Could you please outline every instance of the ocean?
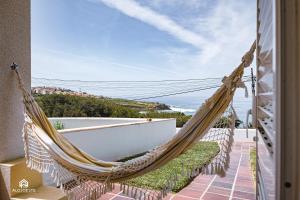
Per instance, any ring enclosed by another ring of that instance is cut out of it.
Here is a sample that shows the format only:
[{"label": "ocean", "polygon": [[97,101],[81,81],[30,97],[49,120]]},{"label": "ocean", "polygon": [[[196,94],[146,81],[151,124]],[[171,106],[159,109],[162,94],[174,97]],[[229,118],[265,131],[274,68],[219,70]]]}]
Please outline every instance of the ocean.
[{"label": "ocean", "polygon": [[[149,100],[149,101],[156,102],[164,103],[170,106],[171,110],[173,111],[182,112],[188,115],[193,115],[196,111],[202,104],[208,98],[213,94],[214,90],[206,90],[204,91],[195,93],[187,95],[188,94],[165,97],[158,98]],[[244,90],[240,89],[238,89],[234,97],[233,102],[233,106],[237,114],[239,119],[244,122],[246,122],[246,117],[248,110],[252,108],[252,97],[251,93],[247,99],[245,96]]]}]

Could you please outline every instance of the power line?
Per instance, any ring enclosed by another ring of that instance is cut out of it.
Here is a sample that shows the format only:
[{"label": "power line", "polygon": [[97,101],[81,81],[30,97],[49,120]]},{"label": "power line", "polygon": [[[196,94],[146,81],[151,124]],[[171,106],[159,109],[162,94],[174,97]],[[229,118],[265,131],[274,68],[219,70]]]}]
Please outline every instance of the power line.
[{"label": "power line", "polygon": [[149,99],[158,98],[162,97],[171,96],[183,94],[196,92],[198,91],[210,89],[217,88],[220,86],[218,84],[217,86],[213,86],[204,88],[201,88],[193,90],[189,90],[181,92],[170,93],[168,94],[154,96],[148,97],[139,98],[135,99],[130,99],[136,101],[140,100],[144,100]]},{"label": "power line", "polygon": [[214,86],[203,88],[201,88],[193,90],[189,90],[181,92],[170,93],[168,94],[154,96],[146,97],[138,98],[134,99],[130,99],[136,101],[140,100],[144,100],[149,99],[158,98],[177,95],[183,94],[196,92],[204,90],[212,89],[220,87],[220,85],[216,85],[218,86]]},{"label": "power line", "polygon": [[[216,88],[221,85],[221,78],[190,79],[165,80],[147,81],[91,81],[69,80],[56,79],[38,78],[33,78],[33,85],[42,84],[49,87],[63,87],[74,90],[83,89],[87,92],[92,94],[96,94],[100,91],[102,95],[113,97],[124,98],[135,100],[142,100],[183,94]],[[251,81],[251,76],[244,76],[242,81],[247,82]]]},{"label": "power line", "polygon": [[[32,77],[32,80],[40,80],[53,81],[70,82],[77,82],[94,83],[143,83],[168,82],[176,82],[193,81],[199,81],[212,80],[216,80],[224,78],[222,77],[209,78],[195,79],[178,79],[154,80],[136,80],[134,81],[128,80],[104,81],[94,81],[78,80],[74,80],[54,79],[39,77]],[[243,76],[246,77],[252,77],[250,76]]]}]

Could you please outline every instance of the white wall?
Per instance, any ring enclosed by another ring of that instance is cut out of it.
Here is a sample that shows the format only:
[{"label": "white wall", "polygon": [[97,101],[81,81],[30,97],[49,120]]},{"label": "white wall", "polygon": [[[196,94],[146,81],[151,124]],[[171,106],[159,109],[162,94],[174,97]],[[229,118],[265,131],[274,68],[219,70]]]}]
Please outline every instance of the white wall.
[{"label": "white wall", "polygon": [[78,128],[96,126],[111,125],[127,123],[140,122],[142,121],[143,122],[147,121],[147,119],[137,118],[118,118],[90,117],[72,117],[68,118],[49,118],[49,119],[52,123],[53,124],[57,122],[58,121],[64,124],[64,129]]},{"label": "white wall", "polygon": [[[176,134],[176,119],[154,119],[150,122],[148,122],[144,119],[118,119],[114,118],[101,120],[99,117],[96,124],[106,123],[107,122],[111,123],[114,121],[119,123],[120,120],[127,123],[102,126],[69,129],[65,129],[60,132],[76,146],[98,159],[100,160],[113,161],[129,156],[147,151],[167,141]],[[77,128],[81,124],[85,125],[89,123],[96,122],[96,120],[78,120]],[[76,121],[60,118],[59,120],[67,123]],[[131,120],[131,124],[127,122]]]},{"label": "white wall", "polygon": [[247,130],[245,129],[234,129],[234,141],[245,141],[252,142],[254,141],[254,137],[256,137],[256,129],[248,129],[248,138],[247,135]]},{"label": "white wall", "polygon": [[[248,138],[247,135],[247,130],[245,129],[239,129],[235,128],[234,131],[234,136],[233,134],[234,141],[239,141],[252,142],[254,141],[254,137],[256,137],[256,129],[248,129]],[[224,129],[222,128],[212,128],[205,134],[207,135],[211,134],[214,130],[219,129]],[[177,132],[182,128],[176,128],[176,132]]]}]

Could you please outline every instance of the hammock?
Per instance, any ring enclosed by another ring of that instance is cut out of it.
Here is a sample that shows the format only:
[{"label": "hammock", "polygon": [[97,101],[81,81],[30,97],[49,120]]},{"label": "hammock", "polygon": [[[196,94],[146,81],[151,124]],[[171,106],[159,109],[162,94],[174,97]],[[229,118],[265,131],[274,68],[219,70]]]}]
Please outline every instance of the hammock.
[{"label": "hammock", "polygon": [[[25,109],[25,121],[23,129],[23,135],[25,154],[28,167],[36,170],[42,173],[48,173],[52,167],[52,174],[57,183],[65,190],[69,198],[74,199],[97,199],[104,193],[113,188],[112,183],[120,182],[121,183],[159,168],[171,160],[179,156],[190,148],[203,137],[222,115],[226,110],[232,100],[236,88],[245,86],[242,79],[244,68],[249,66],[252,62],[255,49],[255,41],[249,51],[243,56],[241,64],[228,77],[224,77],[222,86],[202,105],[194,115],[181,129],[175,136],[166,143],[157,147],[140,157],[124,162],[108,162],[96,159],[79,149],[58,133],[42,110],[35,101],[32,95],[25,88],[21,77],[17,68],[13,68],[17,76],[19,86],[22,92]],[[161,194],[160,198],[165,195]]]}]

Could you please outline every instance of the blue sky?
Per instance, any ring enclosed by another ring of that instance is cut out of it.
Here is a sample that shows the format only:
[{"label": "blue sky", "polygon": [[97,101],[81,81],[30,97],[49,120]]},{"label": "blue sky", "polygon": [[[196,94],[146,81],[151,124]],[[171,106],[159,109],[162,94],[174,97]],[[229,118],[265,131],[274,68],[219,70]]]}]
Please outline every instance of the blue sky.
[{"label": "blue sky", "polygon": [[138,0],[32,0],[32,76],[52,78],[90,80],[148,80],[220,77],[231,72],[240,61],[241,56],[248,49],[255,38],[256,22],[256,0]]}]

